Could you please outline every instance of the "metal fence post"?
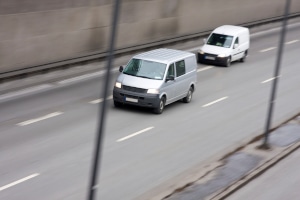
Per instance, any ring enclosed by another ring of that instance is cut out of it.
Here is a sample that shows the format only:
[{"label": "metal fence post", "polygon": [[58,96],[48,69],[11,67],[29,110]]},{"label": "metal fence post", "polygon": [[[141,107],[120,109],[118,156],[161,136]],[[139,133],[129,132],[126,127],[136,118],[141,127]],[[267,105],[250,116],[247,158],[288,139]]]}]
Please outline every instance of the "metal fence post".
[{"label": "metal fence post", "polygon": [[284,43],[286,32],[286,28],[289,12],[291,1],[292,0],[287,0],[286,3],[285,7],[285,11],[283,20],[281,33],[279,43],[279,48],[277,53],[277,57],[275,69],[274,74],[274,80],[272,86],[270,99],[269,104],[267,117],[265,129],[264,139],[263,143],[259,147],[259,148],[264,149],[270,149],[270,147],[268,143],[269,134],[271,125],[271,121],[273,113],[273,107],[275,103],[276,91],[277,85],[278,83],[279,73],[283,51]]},{"label": "metal fence post", "polygon": [[107,100],[108,89],[110,77],[110,70],[112,63],[114,55],[114,48],[115,40],[117,29],[117,23],[118,19],[119,9],[120,0],[115,0],[114,8],[112,18],[112,26],[110,38],[109,51],[107,63],[106,74],[105,83],[103,87],[103,96],[104,100],[102,103],[102,108],[101,110],[99,106],[99,113],[100,121],[98,125],[95,148],[94,154],[92,162],[92,170],[88,194],[88,200],[94,200],[95,198],[96,190],[98,185],[97,180],[97,178],[99,174],[98,172],[101,165],[100,163],[101,161],[101,155],[103,140],[103,132],[105,123]]}]

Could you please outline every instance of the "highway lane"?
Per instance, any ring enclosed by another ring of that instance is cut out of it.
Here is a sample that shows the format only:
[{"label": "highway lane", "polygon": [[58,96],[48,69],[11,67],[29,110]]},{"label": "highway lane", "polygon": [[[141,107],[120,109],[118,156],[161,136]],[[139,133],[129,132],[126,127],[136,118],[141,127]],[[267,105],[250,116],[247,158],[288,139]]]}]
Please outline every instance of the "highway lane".
[{"label": "highway lane", "polygon": [[[133,199],[138,197],[145,200],[145,195],[154,195],[157,191],[166,189],[172,181],[180,179],[187,172],[194,167],[203,166],[210,161],[262,132],[266,114],[271,82],[261,83],[272,77],[275,61],[276,49],[263,52],[258,51],[277,45],[278,36],[268,37],[267,44],[261,48],[257,48],[263,45],[261,41],[252,40],[251,52],[246,63],[234,63],[230,68],[214,67],[198,73],[198,87],[193,100],[190,104],[177,103],[166,107],[165,112],[161,115],[154,115],[149,110],[130,107],[115,109],[110,101],[107,121],[103,164],[99,196],[105,199]],[[99,97],[99,89],[102,79],[94,80],[74,84],[1,104],[0,177],[0,187],[32,174],[39,173],[36,177],[0,192],[0,199],[67,199],[83,199],[87,185],[94,134],[96,129],[97,105],[88,103]],[[299,41],[285,46],[286,54],[283,61],[282,76],[279,83],[278,101],[276,105],[275,122],[278,123],[299,111],[299,89],[300,82],[297,56],[299,51]],[[62,114],[21,127],[15,124],[52,113],[62,112]],[[288,41],[299,39],[299,28],[288,34]],[[118,140],[149,127],[155,127],[147,131],[123,141]],[[228,97],[214,104],[208,104],[224,97]],[[198,65],[202,69],[206,65]]]}]

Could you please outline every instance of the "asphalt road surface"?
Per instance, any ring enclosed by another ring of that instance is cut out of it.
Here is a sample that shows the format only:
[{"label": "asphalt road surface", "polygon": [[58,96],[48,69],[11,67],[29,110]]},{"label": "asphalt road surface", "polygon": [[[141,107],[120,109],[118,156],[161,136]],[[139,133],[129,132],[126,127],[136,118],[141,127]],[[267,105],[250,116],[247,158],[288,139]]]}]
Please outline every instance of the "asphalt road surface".
[{"label": "asphalt road surface", "polygon": [[[112,84],[108,98],[108,110],[105,129],[105,138],[101,164],[100,181],[97,194],[99,199],[112,200],[120,200],[147,199],[169,188],[194,169],[201,167],[218,157],[225,154],[263,132],[278,47],[279,31],[274,30],[252,35],[249,55],[245,63],[234,62],[229,68],[199,64],[197,89],[190,104],[178,102],[166,107],[163,115],[155,115],[150,110],[127,106],[123,108],[114,108],[111,98]],[[91,166],[91,161],[98,118],[98,109],[104,77],[85,80],[68,80],[56,82],[53,87],[47,89],[47,84],[42,85],[46,90],[0,102],[0,200],[21,200],[25,199],[36,200],[81,200],[86,198]],[[300,38],[300,24],[289,29],[284,46],[284,54],[272,126],[277,125],[300,111],[300,70],[299,66]],[[118,72],[114,71],[112,82],[116,79]]]}]

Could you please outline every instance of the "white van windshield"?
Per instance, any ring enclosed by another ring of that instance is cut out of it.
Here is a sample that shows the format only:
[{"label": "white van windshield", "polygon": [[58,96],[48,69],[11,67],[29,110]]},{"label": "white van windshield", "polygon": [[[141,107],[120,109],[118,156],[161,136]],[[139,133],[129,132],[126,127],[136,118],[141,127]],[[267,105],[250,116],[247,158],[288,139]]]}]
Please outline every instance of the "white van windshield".
[{"label": "white van windshield", "polygon": [[233,36],[224,35],[220,34],[213,33],[210,37],[207,42],[208,45],[220,46],[221,47],[230,48],[232,43],[233,37]]},{"label": "white van windshield", "polygon": [[132,59],[127,65],[123,72],[125,74],[133,76],[146,78],[151,79],[161,80],[163,79],[166,67],[166,64],[146,60],[136,59]]}]

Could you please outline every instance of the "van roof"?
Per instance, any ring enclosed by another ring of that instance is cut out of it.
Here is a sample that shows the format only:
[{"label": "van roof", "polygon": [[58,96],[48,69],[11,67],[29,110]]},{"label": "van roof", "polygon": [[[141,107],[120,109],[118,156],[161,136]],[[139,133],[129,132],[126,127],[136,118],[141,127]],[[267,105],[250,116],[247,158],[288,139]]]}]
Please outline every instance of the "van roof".
[{"label": "van roof", "polygon": [[232,36],[236,35],[241,32],[245,32],[245,31],[249,32],[249,29],[245,27],[230,25],[225,25],[221,26],[217,28],[212,32],[215,33],[226,35],[232,35]]},{"label": "van roof", "polygon": [[175,62],[173,61],[176,60],[182,59],[188,56],[195,55],[189,52],[178,50],[164,48],[160,48],[160,49],[153,50],[136,55],[132,58],[149,60],[159,62],[167,64],[171,62]]}]

